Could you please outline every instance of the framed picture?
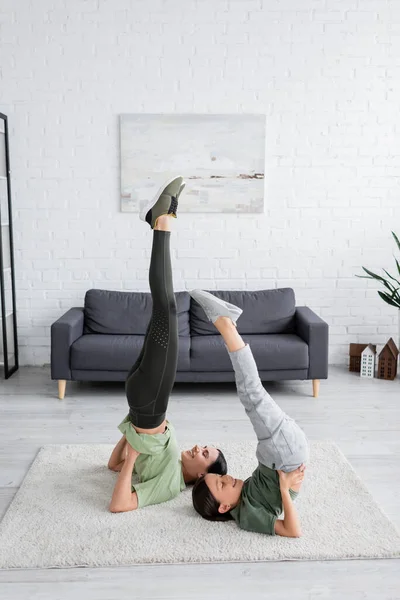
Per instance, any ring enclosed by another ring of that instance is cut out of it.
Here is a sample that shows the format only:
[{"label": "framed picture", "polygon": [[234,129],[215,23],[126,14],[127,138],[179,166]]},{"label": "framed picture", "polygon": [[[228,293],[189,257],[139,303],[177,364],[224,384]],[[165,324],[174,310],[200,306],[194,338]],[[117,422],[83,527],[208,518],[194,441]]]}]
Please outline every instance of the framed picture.
[{"label": "framed picture", "polygon": [[155,195],[164,181],[175,175],[183,175],[186,184],[179,209],[180,213],[260,213],[264,212],[265,116],[237,114],[227,115],[179,114],[125,114],[120,116],[121,168],[121,212],[136,212]]}]

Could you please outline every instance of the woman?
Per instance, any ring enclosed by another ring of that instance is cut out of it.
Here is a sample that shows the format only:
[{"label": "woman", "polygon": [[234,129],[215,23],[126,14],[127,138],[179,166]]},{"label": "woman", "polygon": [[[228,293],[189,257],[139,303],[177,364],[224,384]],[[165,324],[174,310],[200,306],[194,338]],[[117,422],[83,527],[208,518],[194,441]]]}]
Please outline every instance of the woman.
[{"label": "woman", "polygon": [[[120,472],[109,507],[111,512],[123,512],[166,501],[173,498],[185,488],[185,483],[193,482],[200,476],[208,472],[224,474],[227,470],[224,455],[217,448],[196,446],[180,454],[173,425],[165,419],[168,402],[175,378],[178,356],[178,325],[176,301],[174,293],[170,252],[171,217],[176,218],[179,196],[185,186],[182,177],[174,177],[163,186],[153,202],[139,216],[153,228],[153,241],[149,277],[153,305],[151,318],[140,355],[127,376],[125,390],[130,409],[129,413],[119,426],[123,436],[114,449],[108,464],[109,469]],[[133,471],[140,478],[138,483],[132,484]]]},{"label": "woman", "polygon": [[[241,528],[261,533],[291,537],[301,536],[299,520],[293,501],[298,494],[304,478],[305,464],[309,457],[309,446],[305,434],[295,422],[279,408],[263,387],[259,377],[257,367],[249,345],[244,343],[236,328],[236,320],[241,314],[241,309],[225,302],[202,290],[196,290],[189,293],[203,308],[222,336],[233,366],[238,394],[258,438],[257,455],[259,466],[245,482],[229,475],[207,474],[199,479],[194,486],[192,493],[194,507],[199,514],[206,519],[214,521],[222,521],[234,519]],[[278,519],[283,510],[285,515],[283,520]]]}]

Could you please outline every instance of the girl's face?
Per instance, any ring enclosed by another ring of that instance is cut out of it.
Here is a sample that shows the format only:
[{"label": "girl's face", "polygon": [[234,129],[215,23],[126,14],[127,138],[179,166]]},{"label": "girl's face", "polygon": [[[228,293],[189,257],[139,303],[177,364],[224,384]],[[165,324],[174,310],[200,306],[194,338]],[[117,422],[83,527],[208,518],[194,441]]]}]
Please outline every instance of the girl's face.
[{"label": "girl's face", "polygon": [[238,504],[241,494],[244,482],[242,480],[234,478],[228,474],[222,476],[210,473],[205,476],[205,481],[211,493],[216,500],[216,501],[220,503],[219,512],[222,513],[226,512],[233,508]]}]

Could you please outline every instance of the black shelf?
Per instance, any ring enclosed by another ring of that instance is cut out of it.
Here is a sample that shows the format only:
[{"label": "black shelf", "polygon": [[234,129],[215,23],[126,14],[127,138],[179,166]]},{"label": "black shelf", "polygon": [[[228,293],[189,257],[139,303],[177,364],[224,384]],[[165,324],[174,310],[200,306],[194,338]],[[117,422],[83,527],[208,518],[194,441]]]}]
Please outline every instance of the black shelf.
[{"label": "black shelf", "polygon": [[14,255],[12,223],[11,193],[8,125],[7,116],[0,112],[0,307],[1,311],[0,334],[2,341],[2,347],[0,344],[0,372],[6,380],[19,369],[18,354],[17,325],[16,310],[15,278]]}]

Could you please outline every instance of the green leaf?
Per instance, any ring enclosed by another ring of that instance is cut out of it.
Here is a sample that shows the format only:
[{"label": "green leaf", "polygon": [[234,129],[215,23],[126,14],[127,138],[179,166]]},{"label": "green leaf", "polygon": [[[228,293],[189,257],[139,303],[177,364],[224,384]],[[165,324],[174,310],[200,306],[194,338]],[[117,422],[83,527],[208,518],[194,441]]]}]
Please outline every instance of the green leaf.
[{"label": "green leaf", "polygon": [[398,288],[393,291],[391,296],[391,300],[395,300],[395,301],[400,303],[400,296],[398,292],[400,288]]},{"label": "green leaf", "polygon": [[391,287],[389,282],[388,282],[382,277],[376,274],[364,267],[362,267],[367,274],[372,278],[382,282],[390,291],[391,289]]},{"label": "green leaf", "polygon": [[385,270],[387,269],[383,269],[383,270],[389,277],[390,278],[395,281],[396,281],[396,282],[400,287],[400,281],[396,279],[388,273],[389,272]]},{"label": "green leaf", "polygon": [[399,275],[400,273],[400,265],[397,259],[395,257],[396,264],[398,269]]},{"label": "green leaf", "polygon": [[400,299],[397,303],[390,298],[386,293],[378,291],[379,296],[387,303],[397,308],[400,308]]},{"label": "green leaf", "polygon": [[395,240],[399,250],[400,250],[400,242],[398,238],[394,232],[392,230],[392,234]]}]

